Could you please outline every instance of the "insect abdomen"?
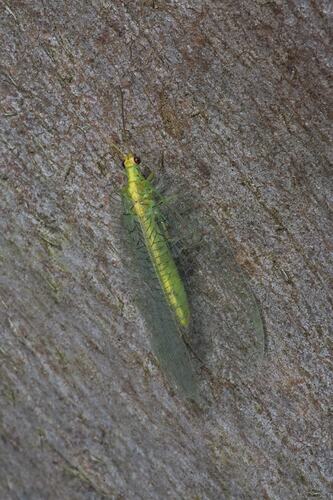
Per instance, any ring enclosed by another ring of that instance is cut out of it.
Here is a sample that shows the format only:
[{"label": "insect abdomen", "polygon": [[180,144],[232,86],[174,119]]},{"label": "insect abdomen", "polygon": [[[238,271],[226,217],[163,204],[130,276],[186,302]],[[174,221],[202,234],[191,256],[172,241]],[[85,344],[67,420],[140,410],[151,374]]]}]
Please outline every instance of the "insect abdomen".
[{"label": "insect abdomen", "polygon": [[167,242],[160,227],[156,218],[156,210],[154,210],[155,203],[150,185],[142,176],[135,167],[128,169],[128,180],[127,193],[132,203],[133,215],[135,215],[140,223],[146,246],[148,252],[161,286],[164,292],[168,304],[180,326],[187,327],[189,323],[190,315],[188,300],[185,289]]},{"label": "insect abdomen", "polygon": [[145,216],[141,222],[142,227],[148,251],[150,255],[152,262],[169,305],[175,315],[178,322],[182,327],[188,327],[190,316],[188,301],[185,289],[179,274],[167,242],[158,225],[151,216]]}]

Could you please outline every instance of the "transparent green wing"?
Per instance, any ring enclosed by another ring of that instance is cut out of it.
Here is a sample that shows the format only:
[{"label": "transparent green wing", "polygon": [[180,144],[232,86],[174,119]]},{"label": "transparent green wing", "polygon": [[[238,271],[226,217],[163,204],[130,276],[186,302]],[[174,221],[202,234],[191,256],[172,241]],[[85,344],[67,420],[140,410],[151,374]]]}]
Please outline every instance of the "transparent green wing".
[{"label": "transparent green wing", "polygon": [[188,347],[203,368],[217,381],[221,378],[241,379],[255,371],[263,357],[265,340],[263,323],[259,305],[250,287],[246,274],[236,262],[232,249],[220,226],[210,215],[199,196],[190,193],[187,187],[179,189],[180,195],[162,197],[157,194],[157,204],[154,210],[162,231],[169,242],[180,273],[184,279],[191,309],[191,324],[186,336],[186,342],[172,316],[152,267],[142,236],[139,224],[132,212],[131,202],[127,196],[123,196],[123,222],[125,245],[130,262],[130,272],[135,298],[142,312],[151,335],[151,345],[164,371],[186,397],[199,400],[197,367],[188,351]]},{"label": "transparent green wing", "polygon": [[162,368],[169,378],[187,398],[199,401],[198,382],[193,362],[187,348],[180,331],[169,308],[152,265],[144,243],[139,222],[133,214],[131,201],[124,193],[122,197],[123,205],[123,223],[127,236],[125,246],[130,257],[132,282],[136,300],[144,317],[151,334],[151,344],[153,351],[157,357]]},{"label": "transparent green wing", "polygon": [[179,197],[175,203],[160,204],[164,219],[168,221],[168,233],[175,244],[173,248],[175,258],[179,268],[185,279],[186,288],[188,292],[192,316],[192,322],[189,334],[192,350],[214,377],[219,376],[236,378],[242,378],[257,368],[264,354],[265,339],[263,323],[259,305],[249,285],[247,276],[237,263],[229,243],[218,224],[209,215],[199,198],[192,193],[187,192],[186,196]]}]

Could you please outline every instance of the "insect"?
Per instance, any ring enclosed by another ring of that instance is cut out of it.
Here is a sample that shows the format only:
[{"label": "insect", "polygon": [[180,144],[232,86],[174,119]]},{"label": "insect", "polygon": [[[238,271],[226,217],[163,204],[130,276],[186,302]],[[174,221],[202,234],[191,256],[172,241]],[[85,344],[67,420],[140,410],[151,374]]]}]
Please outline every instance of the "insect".
[{"label": "insect", "polygon": [[[184,210],[185,216],[175,218],[152,183],[150,176],[146,178],[141,172],[140,159],[131,153],[125,154],[121,153],[127,181],[122,193],[124,224],[130,237],[130,248],[136,267],[140,272],[138,296],[142,311],[152,332],[151,342],[154,351],[163,369],[186,397],[199,401],[198,367],[204,365],[215,376],[240,376],[253,367],[263,354],[264,332],[260,310],[244,274],[236,262],[228,242],[215,222],[208,216],[197,214],[189,202]],[[193,275],[184,282],[175,262],[175,247],[165,226],[166,215],[177,222],[180,233],[198,233],[203,235],[198,252],[192,252]],[[201,362],[196,364],[188,348],[188,337],[192,350]],[[178,202],[179,212],[182,203]]]},{"label": "insect", "polygon": [[185,288],[172,255],[165,235],[161,226],[159,209],[154,196],[154,191],[149,180],[145,179],[139,169],[140,159],[129,152],[125,157],[123,163],[126,170],[127,178],[127,185],[123,191],[123,195],[132,206],[132,213],[139,223],[147,251],[166,300],[171,311],[180,327],[188,328],[190,316],[189,304]]},{"label": "insect", "polygon": [[199,401],[197,377],[193,362],[184,338],[189,329],[190,319],[190,308],[185,286],[175,263],[162,214],[160,210],[161,202],[161,197],[153,186],[150,178],[143,175],[140,168],[140,159],[131,153],[124,154],[117,147],[113,146],[121,154],[127,181],[122,190],[123,222],[126,232],[130,237],[126,246],[129,251],[134,269],[134,275],[136,279],[137,300],[151,331],[151,342],[153,350],[164,372],[185,397],[194,400]]}]

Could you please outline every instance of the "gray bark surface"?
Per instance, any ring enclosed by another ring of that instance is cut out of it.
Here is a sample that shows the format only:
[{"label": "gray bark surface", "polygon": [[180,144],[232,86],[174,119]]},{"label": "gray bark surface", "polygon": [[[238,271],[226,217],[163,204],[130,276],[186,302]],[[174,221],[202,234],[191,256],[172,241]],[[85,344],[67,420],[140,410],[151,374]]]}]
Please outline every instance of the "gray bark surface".
[{"label": "gray bark surface", "polygon": [[[330,326],[332,307],[329,284],[332,223],[329,205],[332,184],[329,133],[329,2],[317,0],[197,1],[113,1],[1,1],[1,57],[0,64],[1,106],[0,181],[0,500],[15,499],[249,499],[330,498],[332,483],[329,428],[332,373]],[[181,398],[172,389],[151,352],[148,330],[131,295],[114,226],[116,216],[109,194],[119,192],[124,179],[117,159],[110,147],[110,139],[138,153],[148,167],[191,185],[230,241],[237,260],[246,273],[261,308],[266,327],[266,352],[260,367],[239,382],[225,376],[214,382],[215,401],[206,411]]]}]

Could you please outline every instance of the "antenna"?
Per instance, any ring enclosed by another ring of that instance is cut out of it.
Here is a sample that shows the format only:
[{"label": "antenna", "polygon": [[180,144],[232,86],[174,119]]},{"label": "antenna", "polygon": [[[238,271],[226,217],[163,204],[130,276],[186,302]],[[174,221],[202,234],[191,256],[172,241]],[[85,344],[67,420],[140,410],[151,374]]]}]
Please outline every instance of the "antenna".
[{"label": "antenna", "polygon": [[112,148],[120,155],[123,160],[125,156],[125,154],[116,144],[111,141],[108,141],[109,145],[110,143],[111,148]]}]

